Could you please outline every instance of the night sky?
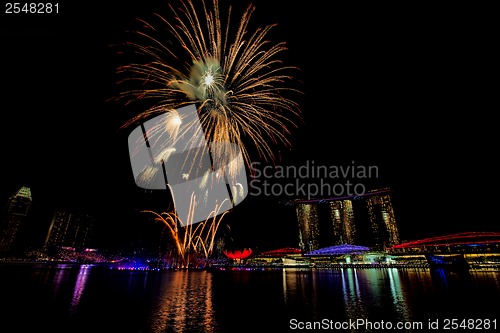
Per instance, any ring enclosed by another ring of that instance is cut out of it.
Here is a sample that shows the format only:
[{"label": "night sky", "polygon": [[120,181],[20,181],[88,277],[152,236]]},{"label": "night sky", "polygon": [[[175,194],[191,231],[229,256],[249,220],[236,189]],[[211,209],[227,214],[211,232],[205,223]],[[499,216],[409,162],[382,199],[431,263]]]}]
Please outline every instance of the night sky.
[{"label": "night sky", "polygon": [[[378,4],[326,5],[324,1],[259,1],[252,2],[256,7],[250,29],[277,23],[269,37],[273,42],[286,41],[288,48],[283,60],[302,69],[294,74],[294,83],[305,93],[297,99],[301,106],[303,120],[290,136],[292,148],[276,146],[278,165],[301,165],[308,160],[320,165],[377,165],[379,172],[377,179],[363,180],[367,188],[390,187],[393,191],[394,208],[402,240],[464,231],[498,230],[498,218],[494,215],[496,198],[498,141],[496,89],[498,58],[496,24],[489,16],[491,10],[487,8],[421,6],[417,4]],[[138,27],[135,18],[149,19],[155,11],[168,18],[168,1],[150,1],[123,2],[119,1],[60,2],[59,15],[6,15],[4,7],[0,17],[2,129],[1,134],[4,179],[0,188],[3,203],[22,185],[31,186],[33,198],[31,224],[35,240],[44,237],[54,209],[66,209],[91,213],[98,218],[99,242],[116,245],[155,240],[161,229],[140,212],[144,209],[167,210],[168,202],[166,193],[145,191],[135,186],[129,163],[127,141],[128,131],[119,128],[136,110],[111,101],[117,92],[115,69],[124,60],[113,45],[126,41],[128,31]],[[282,204],[291,197],[248,196],[227,218],[235,244],[266,249],[296,245],[296,222],[293,208]]]}]

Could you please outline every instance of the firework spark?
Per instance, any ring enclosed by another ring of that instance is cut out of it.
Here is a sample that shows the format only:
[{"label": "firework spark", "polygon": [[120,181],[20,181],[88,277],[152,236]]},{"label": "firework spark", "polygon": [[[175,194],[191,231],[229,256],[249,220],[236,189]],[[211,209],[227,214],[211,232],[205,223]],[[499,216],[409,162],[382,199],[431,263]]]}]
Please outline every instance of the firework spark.
[{"label": "firework spark", "polygon": [[[274,25],[269,25],[249,33],[251,17],[256,7],[248,6],[237,22],[232,22],[232,8],[228,8],[226,16],[222,20],[218,0],[214,0],[209,8],[204,0],[197,2],[189,0],[180,2],[180,8],[171,7],[172,21],[158,14],[154,15],[160,24],[156,25],[143,21],[144,31],[135,31],[140,41],[127,43],[141,57],[141,61],[119,67],[118,72],[125,76],[121,82],[130,81],[139,82],[138,88],[122,91],[116,99],[129,101],[142,100],[151,101],[151,105],[125,123],[126,127],[157,114],[172,111],[186,105],[195,104],[208,143],[234,143],[240,146],[244,164],[250,165],[251,161],[249,150],[245,148],[245,142],[253,146],[260,157],[267,161],[274,161],[273,145],[282,144],[289,146],[289,128],[297,126],[295,120],[300,120],[300,112],[297,102],[286,96],[299,91],[284,84],[292,80],[293,76],[287,73],[297,68],[283,65],[279,57],[286,49],[285,42],[272,43],[266,38]],[[164,131],[172,131],[179,122],[178,118],[173,117],[172,126],[165,126]],[[217,156],[227,156],[229,152],[223,151]],[[229,145],[219,145],[219,147],[232,147]],[[243,166],[237,165],[236,170]]]},{"label": "firework spark", "polygon": [[[157,213],[153,211],[144,211],[155,215],[155,221],[163,223],[170,233],[175,245],[178,257],[179,268],[188,268],[192,260],[198,257],[203,257],[206,263],[213,252],[215,241],[215,237],[223,218],[229,211],[220,212],[221,205],[216,205],[214,209],[203,222],[195,226],[188,221],[179,221],[179,217],[174,213],[162,212],[164,213]],[[190,207],[191,213],[188,219],[192,218],[192,214],[196,207],[196,201],[193,193],[191,197]],[[179,228],[178,225],[188,225],[184,228]]]}]

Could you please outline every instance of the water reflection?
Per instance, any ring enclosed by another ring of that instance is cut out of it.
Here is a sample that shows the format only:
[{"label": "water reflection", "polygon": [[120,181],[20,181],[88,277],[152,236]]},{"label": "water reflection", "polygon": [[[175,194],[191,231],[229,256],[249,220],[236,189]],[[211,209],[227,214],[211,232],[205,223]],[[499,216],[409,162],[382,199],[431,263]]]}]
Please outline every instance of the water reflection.
[{"label": "water reflection", "polygon": [[[500,296],[500,272],[484,272],[478,271],[462,272],[422,269],[296,269],[288,268],[281,270],[210,272],[202,271],[129,272],[77,265],[69,267],[4,267],[0,289],[2,305],[4,309],[4,326],[21,325],[17,331],[54,331],[56,325],[63,332],[101,332],[138,332],[149,333],[172,332],[236,332],[247,329],[282,332],[288,329],[290,319],[295,318],[301,322],[327,319],[337,322],[362,319],[371,321],[422,322],[441,316],[460,318],[481,317],[494,319],[497,314],[488,302]],[[33,319],[28,322],[24,319],[28,315]]]},{"label": "water reflection", "polygon": [[474,284],[483,285],[487,285],[493,287],[494,287],[499,290],[500,290],[500,276],[498,272],[492,271],[472,271],[470,272],[471,280],[472,280]]},{"label": "water reflection", "polygon": [[471,273],[469,270],[453,270],[442,268],[435,268],[430,270],[430,275],[433,281],[433,285],[439,289],[443,291],[452,291],[458,288],[459,289],[465,284],[469,284],[473,283]]},{"label": "water reflection", "polygon": [[[68,267],[62,266],[58,266],[55,272],[55,275],[52,280],[53,290],[54,291],[52,295],[55,297],[59,294],[59,291],[62,285],[63,287],[68,278],[69,270],[65,269]],[[47,274],[48,276],[53,272],[49,271],[48,270]]]},{"label": "water reflection", "polygon": [[311,286],[312,280],[311,276],[312,274],[311,270],[298,268],[284,268],[282,271],[282,277],[281,281],[282,287],[283,302],[284,306],[288,307],[292,314],[292,318],[295,314],[299,315],[302,310],[296,304],[301,304],[308,307],[315,306],[315,302],[316,296],[313,292],[315,289]]},{"label": "water reflection", "polygon": [[[313,270],[305,271],[294,269],[283,269],[281,281],[283,293],[283,302],[292,317],[296,315],[303,320],[319,320],[326,318],[338,321],[363,319],[380,320],[388,317],[395,318],[401,321],[411,321],[413,317],[409,297],[412,293],[410,280],[425,280],[421,272],[412,271],[409,276],[405,270],[391,269],[386,270],[345,268],[337,270]],[[428,283],[424,281],[423,288],[427,288]]]},{"label": "water reflection", "polygon": [[217,328],[212,301],[212,277],[211,273],[204,271],[199,272],[179,271],[172,274],[164,274],[159,284],[158,296],[152,309],[149,324],[152,332],[208,332],[218,332]]},{"label": "water reflection", "polygon": [[70,310],[71,313],[76,313],[80,299],[84,291],[88,278],[90,270],[92,266],[88,265],[81,265],[79,269],[75,284]]},{"label": "water reflection", "polygon": [[367,313],[366,313],[359,284],[357,270],[353,268],[349,268],[345,269],[341,269],[342,283],[342,290],[345,307],[345,311],[347,319],[351,319],[355,320],[359,318],[366,318]]},{"label": "water reflection", "polygon": [[406,292],[402,288],[402,284],[400,278],[400,271],[394,268],[389,268],[387,272],[388,272],[391,294],[393,301],[394,307],[396,311],[400,316],[399,321],[410,322],[412,318],[411,310],[406,298]]}]

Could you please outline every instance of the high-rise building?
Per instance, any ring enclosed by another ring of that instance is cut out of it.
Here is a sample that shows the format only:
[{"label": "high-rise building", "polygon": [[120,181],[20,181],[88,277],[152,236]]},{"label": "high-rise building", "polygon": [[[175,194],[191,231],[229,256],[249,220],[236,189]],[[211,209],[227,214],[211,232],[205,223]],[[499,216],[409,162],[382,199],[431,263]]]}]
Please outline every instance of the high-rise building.
[{"label": "high-rise building", "polygon": [[94,219],[92,216],[84,214],[78,214],[57,210],[54,214],[45,242],[44,247],[50,249],[65,247],[71,248],[79,250],[88,247],[94,223]]},{"label": "high-rise building", "polygon": [[356,229],[354,216],[353,205],[351,200],[340,200],[336,201],[329,201],[330,211],[330,216],[333,227],[332,234],[333,242],[332,240],[333,245],[350,244],[355,244],[356,240]]},{"label": "high-rise building", "polygon": [[19,234],[30,208],[32,201],[31,191],[29,187],[23,186],[13,195],[9,198],[6,208],[6,212],[2,227],[2,235],[0,239],[0,251],[5,252],[13,251],[19,243]]},{"label": "high-rise building", "polygon": [[391,199],[389,192],[366,197],[367,199],[367,204],[373,236],[374,244],[376,248],[381,249],[395,245],[400,243],[399,235]]},{"label": "high-rise building", "polygon": [[296,206],[296,210],[299,227],[299,246],[302,251],[310,251],[315,250],[319,248],[319,234],[318,215],[317,204],[300,204]]},{"label": "high-rise building", "polygon": [[[345,244],[369,246],[374,249],[380,250],[398,244],[400,240],[391,198],[391,189],[381,189],[367,192],[363,195],[349,197],[306,200],[298,200],[290,203],[296,205],[296,210],[299,229],[299,247],[304,251],[311,251],[322,247]],[[325,208],[324,203],[328,203]]]}]

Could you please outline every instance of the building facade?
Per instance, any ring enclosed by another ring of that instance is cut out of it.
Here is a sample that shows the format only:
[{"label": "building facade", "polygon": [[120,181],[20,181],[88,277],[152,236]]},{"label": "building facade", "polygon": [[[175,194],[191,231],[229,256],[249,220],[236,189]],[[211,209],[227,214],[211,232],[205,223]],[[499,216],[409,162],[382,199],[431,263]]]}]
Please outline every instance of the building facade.
[{"label": "building facade", "polygon": [[299,248],[303,251],[312,251],[318,249],[320,244],[319,235],[319,230],[318,209],[317,205],[313,204],[302,204],[296,206],[296,212],[298,220],[299,230]]},{"label": "building facade", "polygon": [[387,247],[391,247],[400,243],[400,239],[393,208],[391,198],[389,193],[384,193],[367,197],[367,206],[370,218],[370,225],[372,230],[374,245],[380,249],[384,249]]},{"label": "building facade", "polygon": [[45,249],[67,248],[71,248],[77,250],[81,250],[89,247],[92,232],[94,225],[94,219],[92,216],[84,214],[77,214],[59,210],[54,213],[44,245]]},{"label": "building facade", "polygon": [[381,250],[400,243],[399,234],[391,198],[391,189],[382,189],[368,192],[361,196],[322,199],[318,200],[301,200],[290,202],[296,205],[299,234],[299,246],[302,251],[313,251],[323,247],[346,244],[368,246],[376,250]]},{"label": "building facade", "polygon": [[352,200],[337,200],[329,202],[330,214],[331,221],[332,225],[332,231],[333,245],[350,244],[355,244],[356,240],[356,227],[355,223],[353,205]]},{"label": "building facade", "polygon": [[13,252],[20,243],[19,235],[24,224],[32,203],[31,189],[28,187],[23,186],[15,193],[8,200],[2,226],[2,234],[0,240],[0,252]]}]

